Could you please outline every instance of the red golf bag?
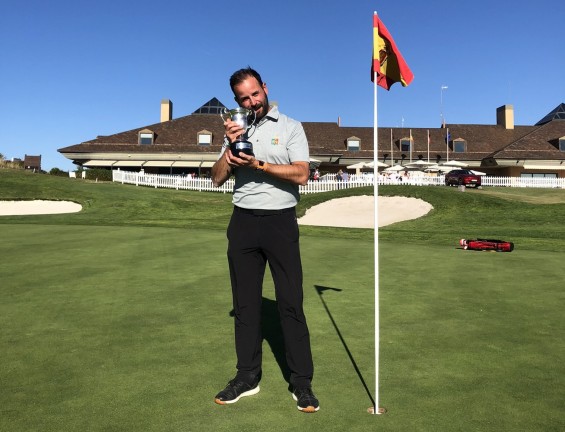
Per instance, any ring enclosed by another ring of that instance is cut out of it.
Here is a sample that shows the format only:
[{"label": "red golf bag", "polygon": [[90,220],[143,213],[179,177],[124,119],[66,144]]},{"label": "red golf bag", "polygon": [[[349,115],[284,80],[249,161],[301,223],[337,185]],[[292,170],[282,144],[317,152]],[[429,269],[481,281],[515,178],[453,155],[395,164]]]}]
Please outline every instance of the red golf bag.
[{"label": "red golf bag", "polygon": [[479,239],[471,240],[461,239],[459,243],[466,250],[490,250],[500,252],[511,252],[514,248],[514,243],[495,239]]}]

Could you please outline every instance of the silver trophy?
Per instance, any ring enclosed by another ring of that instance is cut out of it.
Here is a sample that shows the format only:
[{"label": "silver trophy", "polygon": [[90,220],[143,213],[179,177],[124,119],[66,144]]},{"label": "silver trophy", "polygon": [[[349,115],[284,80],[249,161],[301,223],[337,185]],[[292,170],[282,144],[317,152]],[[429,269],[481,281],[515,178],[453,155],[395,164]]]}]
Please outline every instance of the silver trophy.
[{"label": "silver trophy", "polygon": [[[240,126],[244,131],[244,133],[238,137],[235,141],[230,144],[230,150],[235,157],[239,157],[240,152],[251,156],[254,155],[252,143],[245,138],[247,131],[255,121],[256,117],[255,112],[241,107],[240,107],[229,110],[224,108],[220,115],[225,122],[229,118]],[[249,122],[249,118],[253,113],[253,118],[251,122]]]}]

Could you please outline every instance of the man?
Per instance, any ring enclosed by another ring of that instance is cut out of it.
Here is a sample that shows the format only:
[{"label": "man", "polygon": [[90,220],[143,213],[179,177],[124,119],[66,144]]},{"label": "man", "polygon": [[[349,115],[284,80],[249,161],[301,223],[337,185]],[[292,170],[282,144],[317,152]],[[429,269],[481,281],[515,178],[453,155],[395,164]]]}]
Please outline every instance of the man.
[{"label": "man", "polygon": [[349,180],[349,175],[347,171],[343,171],[341,177],[342,177],[341,181],[344,183],[344,187],[347,188],[348,186],[347,184]]},{"label": "man", "polygon": [[320,404],[311,390],[313,367],[308,328],[303,310],[302,270],[299,246],[299,234],[294,205],[299,201],[298,185],[306,185],[309,175],[309,151],[302,124],[278,112],[277,106],[269,106],[267,86],[255,70],[247,68],[235,72],[230,79],[230,85],[236,102],[242,107],[255,112],[255,119],[246,136],[253,146],[253,156],[242,153],[235,157],[228,146],[245,132],[238,124],[229,119],[224,123],[225,131],[224,151],[212,169],[212,180],[215,186],[221,186],[232,174],[236,176],[233,199],[234,209],[227,231],[228,243],[228,259],[232,289],[235,327],[235,340],[237,360],[237,374],[215,398],[215,402],[222,405],[236,402],[242,397],[257,394],[261,377],[262,345],[261,321],[262,283],[267,261],[273,277],[278,308],[284,340],[293,398],[297,401],[297,408],[304,412],[317,412]]}]

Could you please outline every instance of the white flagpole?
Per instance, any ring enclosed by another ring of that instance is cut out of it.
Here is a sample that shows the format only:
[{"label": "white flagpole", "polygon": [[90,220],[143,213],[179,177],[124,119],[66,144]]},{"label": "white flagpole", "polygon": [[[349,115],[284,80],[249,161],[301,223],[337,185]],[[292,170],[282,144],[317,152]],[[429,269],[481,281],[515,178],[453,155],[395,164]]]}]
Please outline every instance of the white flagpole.
[{"label": "white flagpole", "polygon": [[[374,174],[373,178],[374,186],[374,285],[374,300],[375,342],[375,389],[374,406],[367,411],[373,414],[382,414],[386,412],[385,408],[380,408],[379,399],[379,362],[380,340],[380,334],[379,311],[380,307],[379,294],[379,218],[378,210],[379,206],[378,173],[378,169],[377,165],[378,159],[378,125],[377,92],[377,70],[373,70],[374,96],[374,141],[373,145],[374,149]],[[393,160],[392,153],[392,128],[391,131],[391,160]],[[373,17],[377,17],[376,10]]]},{"label": "white flagpole", "polygon": [[[379,237],[378,233],[379,229],[378,219],[378,175],[374,175],[374,277],[375,287],[374,291],[375,329],[375,399],[374,414],[380,414],[379,409],[379,346],[380,342],[379,327]],[[373,78],[374,84],[374,174],[377,174],[378,148],[378,126],[377,103],[377,74],[375,70]]]}]

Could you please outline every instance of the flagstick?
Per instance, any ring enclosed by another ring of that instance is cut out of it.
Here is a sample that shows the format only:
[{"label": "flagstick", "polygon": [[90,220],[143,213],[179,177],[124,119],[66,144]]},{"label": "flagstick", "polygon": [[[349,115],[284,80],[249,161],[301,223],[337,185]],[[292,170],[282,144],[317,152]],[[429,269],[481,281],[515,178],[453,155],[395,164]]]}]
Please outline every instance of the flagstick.
[{"label": "flagstick", "polygon": [[[379,207],[378,174],[377,164],[378,160],[378,138],[377,95],[377,78],[382,73],[384,80],[379,84],[388,90],[393,82],[401,82],[403,86],[407,86],[413,79],[413,74],[403,60],[385,26],[380,21],[375,11],[373,21],[373,34],[372,79],[374,86],[374,164],[375,168],[374,183],[374,279],[375,287],[374,291],[375,301],[374,307],[375,319],[375,391],[374,406],[366,410],[372,414],[382,414],[386,412],[385,408],[379,407],[379,354],[380,342],[379,303],[379,228],[378,211]],[[385,64],[380,62],[380,55],[384,50],[398,61],[399,69],[398,73],[387,74],[388,69]],[[391,130],[391,160],[392,158],[392,128]],[[410,158],[412,155],[412,144],[411,146]]]},{"label": "flagstick", "polygon": [[374,275],[375,287],[374,292],[375,300],[374,300],[375,326],[375,406],[367,410],[373,414],[382,414],[387,411],[383,408],[379,408],[379,346],[380,342],[379,327],[379,248],[378,243],[379,237],[378,232],[379,228],[378,219],[378,170],[377,166],[378,156],[378,126],[377,103],[377,74],[375,70],[373,78],[374,86],[374,164],[375,168],[374,173],[374,259]]}]

